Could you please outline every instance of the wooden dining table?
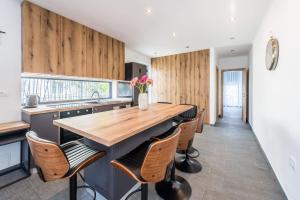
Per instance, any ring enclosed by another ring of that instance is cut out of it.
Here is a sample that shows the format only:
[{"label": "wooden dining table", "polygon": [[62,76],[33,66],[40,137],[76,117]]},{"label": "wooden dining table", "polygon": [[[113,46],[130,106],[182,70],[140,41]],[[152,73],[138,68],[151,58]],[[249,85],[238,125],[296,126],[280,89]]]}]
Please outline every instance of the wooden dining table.
[{"label": "wooden dining table", "polygon": [[152,137],[160,135],[169,130],[172,126],[173,118],[193,107],[189,105],[183,105],[156,103],[154,104],[150,104],[148,110],[141,110],[137,107],[134,107],[104,112],[64,119],[54,120],[54,125],[67,130],[84,137],[87,144],[96,149],[106,151],[106,156],[85,169],[84,174],[86,182],[97,190],[101,195],[110,200],[118,200],[132,188],[136,183],[134,180],[130,179],[127,175],[113,167],[110,163],[111,160],[118,158],[128,153],[135,148]]}]

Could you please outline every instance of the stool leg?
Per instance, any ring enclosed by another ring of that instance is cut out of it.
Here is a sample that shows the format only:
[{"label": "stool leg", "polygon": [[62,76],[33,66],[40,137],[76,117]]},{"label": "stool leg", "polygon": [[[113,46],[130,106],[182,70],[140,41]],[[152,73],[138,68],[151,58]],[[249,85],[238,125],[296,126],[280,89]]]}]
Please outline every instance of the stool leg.
[{"label": "stool leg", "polygon": [[142,184],[141,187],[141,200],[148,200],[148,184]]},{"label": "stool leg", "polygon": [[175,164],[173,163],[171,170],[171,175],[165,180],[161,182],[155,184],[155,188],[158,195],[164,199],[177,200],[187,200],[191,197],[192,191],[192,189],[189,183],[183,178],[179,176],[175,175]]},{"label": "stool leg", "polygon": [[187,153],[183,156],[176,157],[175,161],[175,165],[177,169],[183,172],[192,173],[197,173],[201,171],[202,170],[202,166],[197,160],[192,158]]},{"label": "stool leg", "polygon": [[77,198],[77,174],[73,175],[71,178],[70,176],[69,183],[69,196],[70,200],[76,200]]}]

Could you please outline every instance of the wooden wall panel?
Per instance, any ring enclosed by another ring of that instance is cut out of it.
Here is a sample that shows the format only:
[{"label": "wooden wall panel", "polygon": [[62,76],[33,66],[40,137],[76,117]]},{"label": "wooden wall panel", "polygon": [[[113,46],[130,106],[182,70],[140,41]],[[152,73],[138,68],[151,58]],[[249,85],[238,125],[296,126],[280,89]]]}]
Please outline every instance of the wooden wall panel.
[{"label": "wooden wall panel", "polygon": [[75,22],[63,17],[61,22],[62,26],[62,62],[61,62],[64,69],[64,75],[73,76],[85,76],[86,74],[86,27],[76,22]]},{"label": "wooden wall panel", "polygon": [[124,80],[125,76],[125,43],[105,35],[87,27],[28,2],[24,1],[22,4],[22,27],[23,39],[22,44],[23,48],[23,62],[22,71],[25,72],[63,75],[99,78]]},{"label": "wooden wall panel", "polygon": [[22,59],[23,61],[22,70],[28,72],[44,73],[51,74],[57,74],[59,70],[60,64],[60,16],[39,7],[33,4],[29,3],[25,1],[23,4],[22,16],[23,20],[23,29],[22,33],[23,49]]},{"label": "wooden wall panel", "polygon": [[160,101],[165,101],[174,103],[179,104],[193,104],[197,105],[201,109],[206,108],[207,114],[205,118],[205,122],[209,124],[209,86],[210,76],[209,72],[210,66],[209,57],[209,50],[203,50],[199,51],[156,58],[152,58],[152,76],[154,80],[152,100],[155,102]]}]

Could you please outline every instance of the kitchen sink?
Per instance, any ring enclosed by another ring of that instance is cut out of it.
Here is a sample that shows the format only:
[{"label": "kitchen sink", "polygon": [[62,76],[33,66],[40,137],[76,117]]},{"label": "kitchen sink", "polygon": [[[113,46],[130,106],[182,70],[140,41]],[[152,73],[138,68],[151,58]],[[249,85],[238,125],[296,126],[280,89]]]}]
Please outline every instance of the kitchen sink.
[{"label": "kitchen sink", "polygon": [[96,101],[89,101],[85,103],[92,104],[102,104],[106,102]]}]

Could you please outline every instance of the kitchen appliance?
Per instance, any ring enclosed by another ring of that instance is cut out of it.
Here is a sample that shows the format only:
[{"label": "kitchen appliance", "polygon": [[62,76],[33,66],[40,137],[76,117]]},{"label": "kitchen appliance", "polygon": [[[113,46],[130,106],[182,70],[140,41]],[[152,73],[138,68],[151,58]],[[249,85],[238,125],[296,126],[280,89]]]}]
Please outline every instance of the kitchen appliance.
[{"label": "kitchen appliance", "polygon": [[[68,111],[64,111],[60,112],[60,119],[61,119],[78,116],[89,114],[92,114],[92,108],[87,108],[85,109],[81,109]],[[63,144],[70,141],[76,140],[82,138],[82,136],[76,134],[70,131],[66,130],[62,128],[60,128],[60,144]]]},{"label": "kitchen appliance", "polygon": [[40,101],[40,97],[37,95],[27,95],[26,98],[25,107],[28,108],[36,108],[38,105]]},{"label": "kitchen appliance", "polygon": [[[142,76],[147,74],[147,66],[142,64],[131,62],[133,63],[126,63],[125,66],[125,80],[130,81],[131,81],[132,78],[136,77],[141,78]],[[138,105],[138,101],[139,91],[136,87],[134,87],[132,96],[133,102],[133,106],[137,106]]]}]

